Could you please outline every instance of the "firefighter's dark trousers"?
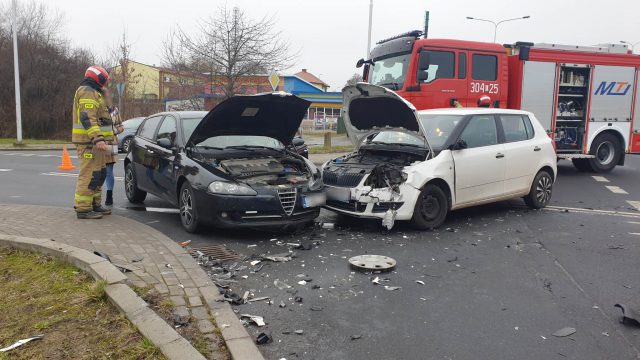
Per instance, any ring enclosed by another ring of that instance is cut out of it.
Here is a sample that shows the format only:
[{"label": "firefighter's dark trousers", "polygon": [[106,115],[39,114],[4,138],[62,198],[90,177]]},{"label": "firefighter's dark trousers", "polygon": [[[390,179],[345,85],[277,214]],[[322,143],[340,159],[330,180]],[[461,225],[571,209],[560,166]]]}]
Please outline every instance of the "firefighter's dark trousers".
[{"label": "firefighter's dark trousers", "polygon": [[94,147],[89,145],[77,145],[77,149],[79,164],[79,172],[75,195],[74,207],[77,212],[85,212],[92,211],[94,205],[98,207],[101,203],[101,198],[102,186],[106,177],[105,152],[101,151]]}]

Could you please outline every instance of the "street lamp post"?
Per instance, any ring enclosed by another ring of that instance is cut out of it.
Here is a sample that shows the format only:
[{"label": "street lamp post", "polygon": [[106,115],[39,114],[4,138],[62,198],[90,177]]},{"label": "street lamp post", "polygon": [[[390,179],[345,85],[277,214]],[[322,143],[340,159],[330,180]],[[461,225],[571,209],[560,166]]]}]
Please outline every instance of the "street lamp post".
[{"label": "street lamp post", "polygon": [[467,15],[466,19],[480,21],[488,22],[493,24],[494,26],[494,37],[493,41],[495,44],[497,35],[497,29],[499,25],[505,22],[518,20],[531,18],[527,15],[522,17],[507,19],[501,20],[496,22],[496,21],[484,19],[476,18],[468,16]]},{"label": "street lamp post", "polygon": [[369,15],[368,32],[367,49],[367,53],[364,59],[368,59],[369,57],[371,45],[371,41],[372,23],[373,3],[373,0],[370,0],[369,9]]},{"label": "street lamp post", "polygon": [[640,44],[640,41],[633,43],[626,41],[622,40],[619,42],[630,46],[631,51],[633,54],[635,45]]},{"label": "street lamp post", "polygon": [[23,140],[22,135],[21,102],[20,93],[20,88],[19,71],[17,34],[18,30],[18,21],[17,4],[17,0],[12,0],[13,22],[12,20],[13,40],[14,75],[15,95],[16,126],[16,133],[17,143],[22,143]]}]

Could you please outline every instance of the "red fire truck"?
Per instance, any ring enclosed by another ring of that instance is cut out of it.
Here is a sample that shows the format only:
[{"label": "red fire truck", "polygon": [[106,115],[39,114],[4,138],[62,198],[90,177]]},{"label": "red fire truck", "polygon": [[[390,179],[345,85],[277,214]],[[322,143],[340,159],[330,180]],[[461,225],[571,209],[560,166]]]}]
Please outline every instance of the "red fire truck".
[{"label": "red fire truck", "polygon": [[528,110],[534,113],[548,133],[554,139],[558,158],[571,160],[578,169],[604,173],[624,163],[625,154],[640,153],[640,101],[638,101],[640,56],[631,54],[626,45],[608,44],[590,47],[549,44],[518,43],[511,45],[444,39],[423,39],[421,31],[412,31],[377,43],[368,60],[359,59],[357,67],[364,65],[364,81],[392,89],[412,103],[418,110],[456,106],[456,102],[465,107],[475,107],[481,96],[489,95],[493,107]]}]

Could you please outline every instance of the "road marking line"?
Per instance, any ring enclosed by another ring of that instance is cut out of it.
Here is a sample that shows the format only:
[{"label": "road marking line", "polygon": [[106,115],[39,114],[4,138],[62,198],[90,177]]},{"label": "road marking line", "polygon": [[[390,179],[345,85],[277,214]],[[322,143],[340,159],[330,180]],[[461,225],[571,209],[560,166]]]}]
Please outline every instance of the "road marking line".
[{"label": "road marking line", "polygon": [[612,192],[618,194],[629,194],[625,190],[617,186],[604,186]]},{"label": "road marking line", "polygon": [[630,233],[628,234],[633,235],[640,236],[640,233]]},{"label": "road marking line", "polygon": [[640,225],[640,222],[631,221],[627,221],[627,223],[632,224]]},{"label": "road marking line", "polygon": [[548,206],[543,209],[547,210],[561,212],[568,210],[572,212],[592,214],[606,215],[619,216],[627,217],[640,218],[640,213],[626,212],[603,210],[587,209],[567,207]]},{"label": "road marking line", "polygon": [[14,170],[12,169],[0,169],[0,172],[8,172]]},{"label": "road marking line", "polygon": [[640,211],[640,201],[633,201],[627,200],[627,204],[628,203],[635,208]]},{"label": "road marking line", "polygon": [[[54,172],[50,172],[48,173],[41,173],[41,175],[53,176],[68,177],[78,177],[78,173],[64,173]],[[119,180],[120,181],[125,179],[122,177],[114,177],[115,180]]]},{"label": "road marking line", "polygon": [[179,213],[179,209],[171,208],[163,208],[149,207],[145,207],[146,211],[162,213]]},{"label": "road marking line", "polygon": [[598,182],[608,182],[610,181],[606,178],[602,176],[592,176],[593,179]]}]

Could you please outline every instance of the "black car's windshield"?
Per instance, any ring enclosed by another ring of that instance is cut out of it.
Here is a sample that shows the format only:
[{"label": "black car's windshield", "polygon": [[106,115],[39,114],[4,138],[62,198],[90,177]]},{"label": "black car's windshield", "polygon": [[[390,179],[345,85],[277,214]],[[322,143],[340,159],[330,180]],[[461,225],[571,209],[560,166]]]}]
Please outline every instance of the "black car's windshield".
[{"label": "black car's windshield", "polygon": [[419,114],[420,121],[425,132],[426,137],[429,143],[435,151],[442,151],[444,145],[464,117],[463,115]]},{"label": "black car's windshield", "polygon": [[418,147],[426,147],[425,140],[417,136],[405,132],[397,131],[383,131],[369,136],[363,140],[363,145],[374,145],[378,144],[389,145],[404,145]]},{"label": "black car's windshield", "polygon": [[382,58],[374,59],[374,66],[371,65],[368,79],[371,84],[384,86],[394,90],[400,89],[403,87],[409,65],[411,53]]},{"label": "black car's windshield", "polygon": [[[256,149],[265,148],[277,150],[284,150],[285,146],[279,141],[273,138],[264,136],[234,135],[227,135],[223,136],[217,136],[211,137],[197,144],[197,147],[213,149],[223,149],[227,148],[234,149]],[[189,139],[202,118],[184,118],[182,124],[185,141]]]}]

